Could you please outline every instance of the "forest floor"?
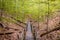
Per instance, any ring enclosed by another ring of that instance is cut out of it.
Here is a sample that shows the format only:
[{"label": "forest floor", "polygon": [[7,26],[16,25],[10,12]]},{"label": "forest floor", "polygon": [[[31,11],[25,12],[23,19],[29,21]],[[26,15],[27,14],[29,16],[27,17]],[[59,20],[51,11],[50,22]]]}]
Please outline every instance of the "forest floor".
[{"label": "forest floor", "polygon": [[[60,12],[56,12],[53,16],[53,17],[48,19],[48,24],[45,22],[47,21],[43,22],[42,21],[42,25],[40,22],[40,26],[42,27],[38,28],[42,30],[38,31],[41,33],[39,34],[42,34],[46,32],[50,32],[49,31],[54,29],[55,28],[59,27],[60,23],[59,25],[60,21]],[[60,30],[56,30],[58,31],[54,31],[42,37],[41,40],[60,40]],[[46,26],[48,25],[48,27]]]},{"label": "forest floor", "polygon": [[[49,31],[59,26],[57,26],[60,22],[60,12],[54,12],[56,13],[52,16],[54,17],[49,18],[48,23],[48,30],[47,27],[47,17],[46,20],[43,22],[39,22],[39,29],[37,28],[38,26],[38,22],[36,22],[32,24],[35,28],[36,33],[37,31],[37,37],[36,35],[37,40],[60,40],[60,30],[56,31],[54,31],[48,34],[41,37],[40,36],[40,35]],[[24,28],[21,27],[16,24],[7,22],[5,22],[9,28],[13,28],[12,29],[6,30],[4,31],[10,31],[8,30],[15,32],[12,34],[2,35],[0,36],[0,40],[23,40],[25,35],[24,34]],[[26,26],[22,24],[20,24],[23,26]],[[3,32],[3,31],[2,30],[2,32]]]}]

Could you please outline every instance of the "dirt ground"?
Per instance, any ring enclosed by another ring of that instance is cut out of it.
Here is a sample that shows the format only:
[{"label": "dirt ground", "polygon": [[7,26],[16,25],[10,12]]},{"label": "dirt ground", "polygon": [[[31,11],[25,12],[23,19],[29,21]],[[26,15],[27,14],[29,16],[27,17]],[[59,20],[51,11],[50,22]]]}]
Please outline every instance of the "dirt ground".
[{"label": "dirt ground", "polygon": [[[34,30],[35,28],[36,40],[60,40],[60,30],[56,31],[54,31],[48,34],[41,37],[40,36],[40,35],[53,29],[59,26],[56,26],[59,24],[60,20],[60,12],[55,12],[55,14],[50,18],[49,19],[47,24],[47,17],[44,22],[39,22],[39,29],[38,26],[38,22],[33,23],[32,26],[34,26],[33,29]],[[11,34],[6,34],[2,35],[1,33],[0,38],[0,40],[24,40],[25,36],[24,38],[25,35],[23,34],[26,32],[24,28],[17,25],[18,24],[11,23],[7,23],[7,27],[12,28],[10,29],[6,30],[8,29],[4,30],[7,32],[8,31],[13,31],[13,33]],[[2,32],[4,31],[0,31],[0,33]],[[24,26],[23,23],[22,26]],[[47,26],[48,24],[48,28]],[[25,27],[26,27],[26,26],[25,25]]]}]

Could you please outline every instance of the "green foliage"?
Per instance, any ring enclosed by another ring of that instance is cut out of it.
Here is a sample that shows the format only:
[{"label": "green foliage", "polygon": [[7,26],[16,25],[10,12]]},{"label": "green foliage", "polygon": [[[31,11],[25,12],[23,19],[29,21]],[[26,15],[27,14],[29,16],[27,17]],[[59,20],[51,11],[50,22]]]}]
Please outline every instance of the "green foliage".
[{"label": "green foliage", "polygon": [[2,21],[2,18],[0,16],[0,21]]},{"label": "green foliage", "polygon": [[[27,18],[23,16],[26,15],[24,16],[29,15],[33,15],[31,17],[33,18],[31,19],[38,20],[38,18],[37,18],[39,14],[40,20],[46,16],[47,14],[48,16],[48,11],[49,11],[51,15],[51,12],[53,12],[59,9],[60,9],[60,0],[48,0],[50,1],[46,0],[4,0],[2,1],[0,0],[0,9],[3,8],[3,10],[6,10],[4,11],[8,13],[17,19],[18,20],[23,20]],[[49,6],[49,10],[48,8]],[[1,5],[2,5],[2,6],[1,7]]]}]

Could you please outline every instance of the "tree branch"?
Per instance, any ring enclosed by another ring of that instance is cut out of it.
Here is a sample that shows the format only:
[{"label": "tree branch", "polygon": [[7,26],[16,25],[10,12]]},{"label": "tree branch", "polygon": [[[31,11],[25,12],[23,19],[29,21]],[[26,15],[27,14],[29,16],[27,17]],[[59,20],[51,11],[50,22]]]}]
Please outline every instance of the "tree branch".
[{"label": "tree branch", "polygon": [[15,32],[9,32],[5,33],[0,33],[0,35],[4,35],[13,34]]},{"label": "tree branch", "polygon": [[54,31],[60,30],[60,23],[59,23],[58,27],[59,25],[59,27],[53,29],[47,32],[40,35],[41,37],[50,33]]}]

